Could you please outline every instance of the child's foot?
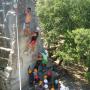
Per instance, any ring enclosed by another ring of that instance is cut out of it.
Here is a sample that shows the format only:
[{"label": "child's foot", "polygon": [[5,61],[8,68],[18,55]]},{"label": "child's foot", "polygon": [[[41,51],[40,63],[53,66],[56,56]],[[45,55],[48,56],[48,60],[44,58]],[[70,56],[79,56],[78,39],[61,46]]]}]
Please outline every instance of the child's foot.
[{"label": "child's foot", "polygon": [[24,52],[25,55],[27,55],[27,52]]},{"label": "child's foot", "polygon": [[28,52],[26,51],[23,53],[26,55],[28,55]]}]

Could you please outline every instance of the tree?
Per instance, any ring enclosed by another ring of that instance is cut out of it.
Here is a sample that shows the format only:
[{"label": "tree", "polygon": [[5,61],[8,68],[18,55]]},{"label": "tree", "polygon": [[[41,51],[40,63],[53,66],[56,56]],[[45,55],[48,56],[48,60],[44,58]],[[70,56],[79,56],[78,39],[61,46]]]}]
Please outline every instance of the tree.
[{"label": "tree", "polygon": [[61,33],[61,31],[63,32],[67,30],[73,30],[77,28],[90,28],[90,16],[89,18],[90,14],[90,0],[45,0],[41,1],[43,0],[38,0],[36,5],[37,7],[37,13],[40,18],[41,24],[44,29],[44,30],[49,31],[53,30],[57,31],[56,30]]},{"label": "tree", "polygon": [[[74,30],[78,28],[90,28],[90,16],[89,18],[90,14],[90,0],[38,0],[36,6],[37,15],[38,15],[40,19],[40,23],[42,30],[43,28],[43,33],[44,31],[46,38],[45,36],[47,43],[48,41],[49,45],[54,43],[52,41],[51,43],[51,38],[52,36],[54,41],[55,40],[58,40],[60,36],[59,34],[61,34],[65,35],[66,32],[67,34],[67,30],[70,31]],[[55,36],[53,37],[53,33],[55,33]],[[55,41],[57,42],[59,41]]]},{"label": "tree", "polygon": [[[37,15],[38,15],[40,19],[40,23],[41,27],[43,30],[45,38],[45,40],[48,44],[49,46],[54,45],[58,45],[59,47],[55,48],[57,49],[53,51],[53,53],[61,58],[62,58],[66,61],[71,61],[77,63],[83,64],[88,67],[88,72],[90,72],[90,28],[90,0],[38,0],[36,6]],[[62,40],[60,36],[61,34],[64,37],[65,41],[62,46],[61,43],[58,43]],[[80,29],[80,28],[84,28],[85,29]],[[81,63],[82,62],[84,63]]]}]

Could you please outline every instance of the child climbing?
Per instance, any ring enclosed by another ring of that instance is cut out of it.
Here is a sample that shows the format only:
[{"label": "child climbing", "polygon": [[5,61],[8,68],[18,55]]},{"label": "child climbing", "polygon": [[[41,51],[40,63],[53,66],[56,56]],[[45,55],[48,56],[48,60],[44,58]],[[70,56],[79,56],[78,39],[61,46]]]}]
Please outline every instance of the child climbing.
[{"label": "child climbing", "polygon": [[47,64],[48,62],[48,52],[44,47],[41,52],[42,56],[42,64]]},{"label": "child climbing", "polygon": [[25,13],[24,11],[25,17],[25,19],[23,27],[24,32],[24,36],[25,34],[26,36],[31,34],[30,25],[32,17],[31,14],[31,8],[26,8]]},{"label": "child climbing", "polygon": [[38,32],[32,32],[31,35],[32,35],[31,39],[28,40],[26,46],[26,47],[24,51],[25,52],[30,53],[28,52],[34,51],[35,47],[37,44],[37,42]]},{"label": "child climbing", "polygon": [[32,50],[30,51],[34,51],[35,47],[37,43],[38,32],[34,32],[33,31],[31,40],[27,43],[27,47],[30,49]]}]

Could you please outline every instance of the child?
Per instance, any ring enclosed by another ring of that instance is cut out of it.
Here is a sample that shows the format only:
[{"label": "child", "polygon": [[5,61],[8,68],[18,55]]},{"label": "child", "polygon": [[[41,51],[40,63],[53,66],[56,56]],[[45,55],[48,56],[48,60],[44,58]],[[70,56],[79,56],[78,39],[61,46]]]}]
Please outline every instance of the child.
[{"label": "child", "polygon": [[34,68],[36,68],[38,70],[39,67],[41,63],[38,61],[37,60]]},{"label": "child", "polygon": [[48,85],[47,75],[44,75],[44,81],[43,79],[44,85]]},{"label": "child", "polygon": [[48,53],[47,48],[43,48],[42,50],[42,54],[43,52],[48,58]]},{"label": "child", "polygon": [[34,82],[35,90],[36,90],[36,89],[38,85],[39,80],[40,80],[38,75],[35,75],[34,78]]},{"label": "child", "polygon": [[35,47],[37,43],[38,32],[34,32],[32,37],[31,40],[28,41],[27,46],[27,47],[31,49],[31,51],[34,51]]},{"label": "child", "polygon": [[46,64],[42,64],[42,69],[44,74],[47,70],[47,68]]},{"label": "child", "polygon": [[56,90],[58,89],[58,79],[55,79],[54,82],[54,86]]},{"label": "child", "polygon": [[44,90],[49,90],[48,84],[45,84],[44,86]]},{"label": "child", "polygon": [[46,54],[45,53],[41,53],[42,55],[42,64],[47,64],[48,62],[48,58]]},{"label": "child", "polygon": [[39,74],[38,73],[38,72],[37,68],[34,68],[34,73],[33,71],[34,77]]},{"label": "child", "polygon": [[24,33],[25,35],[29,35],[30,33],[30,25],[32,16],[31,15],[31,8],[27,8],[24,13],[25,13],[25,21],[24,26],[23,30],[24,28]]},{"label": "child", "polygon": [[38,73],[40,77],[41,80],[43,77],[42,78],[43,74],[43,69],[41,63],[38,68]]},{"label": "child", "polygon": [[44,80],[47,80],[48,83],[47,76],[47,75],[44,75]]},{"label": "child", "polygon": [[39,80],[40,80],[38,75],[35,75],[34,80],[36,85],[37,83],[38,85]]},{"label": "child", "polygon": [[43,85],[43,83],[40,79],[39,84],[36,90],[44,90]]},{"label": "child", "polygon": [[33,73],[31,69],[28,69],[29,80],[29,84],[32,85],[33,85],[34,77]]},{"label": "child", "polygon": [[42,56],[40,52],[39,51],[37,59],[40,64],[41,64],[42,60]]},{"label": "child", "polygon": [[38,53],[37,62],[37,63],[39,67],[42,63],[42,57],[41,53]]},{"label": "child", "polygon": [[50,84],[52,76],[52,71],[49,70],[47,73],[47,77],[49,78],[47,78]]}]

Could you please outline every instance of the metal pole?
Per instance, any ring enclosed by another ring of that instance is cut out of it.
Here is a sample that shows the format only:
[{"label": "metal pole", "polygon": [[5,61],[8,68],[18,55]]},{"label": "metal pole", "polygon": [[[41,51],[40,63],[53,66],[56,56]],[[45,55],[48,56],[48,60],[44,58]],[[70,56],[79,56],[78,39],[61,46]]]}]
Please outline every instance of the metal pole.
[{"label": "metal pole", "polygon": [[[18,57],[18,61],[19,73],[19,82],[20,90],[22,90],[22,86],[21,79],[21,71],[20,60],[20,56],[19,49],[19,45],[18,34],[19,36],[18,31],[18,24],[17,26],[18,22],[18,18],[17,13],[16,11],[16,28],[17,32],[16,30],[17,34],[17,46],[18,52],[17,50]],[[16,3],[18,3],[18,0],[17,1]]]}]

